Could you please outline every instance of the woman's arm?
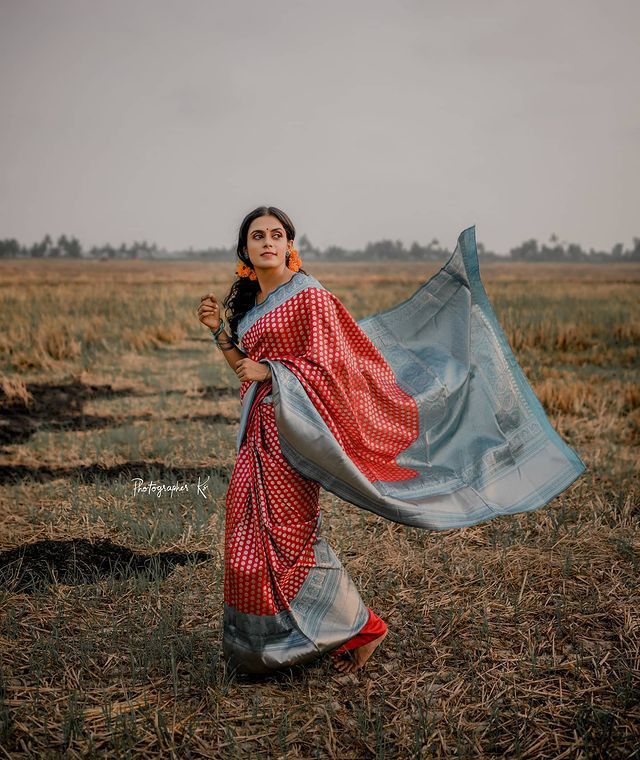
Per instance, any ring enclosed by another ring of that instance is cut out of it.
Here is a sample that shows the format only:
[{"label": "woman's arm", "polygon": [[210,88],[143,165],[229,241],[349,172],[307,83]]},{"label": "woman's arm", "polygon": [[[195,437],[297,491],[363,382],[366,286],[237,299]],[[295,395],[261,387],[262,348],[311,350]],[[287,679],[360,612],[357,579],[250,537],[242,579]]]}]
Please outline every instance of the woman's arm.
[{"label": "woman's arm", "polygon": [[241,381],[264,381],[271,380],[271,372],[269,367],[252,360],[231,341],[230,337],[224,329],[216,333],[221,324],[220,307],[214,293],[209,293],[201,297],[201,301],[197,311],[200,322],[209,328],[219,349],[223,351],[229,365]]},{"label": "woman's arm", "polygon": [[[262,381],[267,381],[271,380],[272,374],[269,366],[254,362],[248,358],[247,354],[241,351],[232,341],[224,329],[218,334],[217,341],[218,345],[224,354],[227,361],[232,370],[237,373],[238,367],[238,362],[244,359],[263,368],[265,376],[259,379]],[[210,327],[211,332],[213,332]]]}]

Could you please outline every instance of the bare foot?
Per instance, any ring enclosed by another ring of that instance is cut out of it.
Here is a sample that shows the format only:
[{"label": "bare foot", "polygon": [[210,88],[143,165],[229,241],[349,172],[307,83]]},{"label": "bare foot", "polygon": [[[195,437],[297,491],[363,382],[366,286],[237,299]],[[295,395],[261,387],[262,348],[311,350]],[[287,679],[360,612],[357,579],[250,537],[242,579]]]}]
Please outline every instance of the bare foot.
[{"label": "bare foot", "polygon": [[342,672],[350,672],[361,669],[388,633],[388,629],[377,638],[357,648],[336,654],[332,654],[333,663],[336,668]]}]

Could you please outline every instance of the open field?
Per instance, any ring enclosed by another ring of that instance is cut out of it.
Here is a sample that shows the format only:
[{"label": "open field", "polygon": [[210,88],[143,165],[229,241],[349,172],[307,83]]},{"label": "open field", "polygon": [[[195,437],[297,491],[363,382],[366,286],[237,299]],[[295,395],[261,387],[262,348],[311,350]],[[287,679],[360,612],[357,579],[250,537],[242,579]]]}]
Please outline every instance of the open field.
[{"label": "open field", "polygon": [[[391,523],[322,491],[323,534],[339,555],[366,602],[389,623],[390,633],[363,672],[340,676],[327,659],[260,681],[230,679],[220,658],[224,497],[234,461],[240,408],[237,379],[194,314],[200,295],[212,289],[220,299],[228,292],[234,264],[0,260],[0,553],[36,541],[52,541],[7,571],[0,560],[0,757],[99,757],[308,758],[640,758],[640,488],[640,265],[480,264],[486,290],[519,361],[555,427],[587,464],[587,473],[544,509],[460,530],[432,533]],[[329,265],[303,262],[303,268],[340,297],[357,320],[410,296],[441,264]],[[189,490],[158,495],[134,493],[133,477],[165,484],[188,483]]]}]

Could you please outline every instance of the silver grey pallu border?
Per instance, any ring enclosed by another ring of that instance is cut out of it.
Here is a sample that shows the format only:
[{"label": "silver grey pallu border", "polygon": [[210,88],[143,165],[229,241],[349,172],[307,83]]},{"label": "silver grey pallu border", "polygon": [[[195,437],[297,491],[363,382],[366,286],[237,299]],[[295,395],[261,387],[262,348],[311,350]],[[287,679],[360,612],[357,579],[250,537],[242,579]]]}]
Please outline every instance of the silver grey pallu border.
[{"label": "silver grey pallu border", "polygon": [[[433,530],[465,527],[502,515],[536,510],[557,496],[586,470],[584,463],[554,430],[518,363],[499,324],[480,279],[475,239],[475,225],[464,230],[449,261],[408,300],[357,322],[392,367],[399,387],[414,397],[419,410],[420,430],[416,441],[396,458],[398,465],[417,469],[419,476],[409,480],[389,482],[367,480],[346,455],[308,397],[297,377],[280,362],[262,359],[272,370],[272,396],[281,449],[292,467],[342,499],[395,522]],[[323,287],[313,278],[303,278],[285,286],[271,304],[263,303],[265,312],[295,293],[307,287]],[[257,386],[254,382],[245,395],[237,441],[238,451],[243,439],[249,411]]]},{"label": "silver grey pallu border", "polygon": [[367,622],[369,613],[350,577],[325,539],[319,538],[314,544],[316,566],[310,569],[300,589],[291,603],[291,609],[282,611],[274,615],[257,615],[239,612],[225,603],[223,621],[223,653],[230,670],[237,673],[266,674],[282,668],[307,663],[336,648],[356,634]]}]

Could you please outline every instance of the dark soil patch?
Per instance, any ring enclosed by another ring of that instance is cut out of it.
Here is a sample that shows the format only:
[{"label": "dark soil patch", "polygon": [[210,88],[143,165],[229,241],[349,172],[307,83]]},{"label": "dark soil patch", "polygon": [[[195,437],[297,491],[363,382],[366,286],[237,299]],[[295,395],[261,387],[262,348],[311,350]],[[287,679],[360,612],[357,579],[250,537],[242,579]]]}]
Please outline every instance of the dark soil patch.
[{"label": "dark soil patch", "polygon": [[[225,386],[221,387],[215,386],[204,386],[199,388],[195,389],[194,393],[198,394],[201,398],[215,400],[224,396],[231,396],[239,398],[239,386]],[[183,395],[185,392],[175,390],[176,391],[168,391],[172,394],[177,393]]]},{"label": "dark soil patch", "polygon": [[140,476],[143,480],[182,481],[196,481],[198,477],[205,479],[208,475],[228,483],[230,480],[232,467],[227,465],[202,468],[175,468],[156,461],[134,461],[106,467],[98,464],[66,467],[55,467],[44,465],[33,466],[23,465],[0,465],[0,485],[15,484],[31,479],[40,483],[62,478],[69,478],[81,483],[93,483],[97,480],[108,482],[116,480],[129,480]]},{"label": "dark soil patch", "polygon": [[[84,405],[89,400],[125,397],[146,397],[158,394],[137,392],[132,389],[114,390],[111,384],[91,385],[75,380],[65,384],[28,384],[27,389],[33,398],[27,403],[18,398],[8,399],[0,390],[0,445],[24,443],[40,430],[82,430],[107,428],[130,424],[134,421],[152,419],[152,414],[146,414],[127,418],[101,417],[83,414]],[[238,395],[237,388],[207,386],[195,391],[204,399],[216,399],[226,395]],[[188,419],[228,423],[238,422],[239,418],[231,418],[219,414],[194,417]],[[165,393],[185,395],[184,391],[174,390]],[[170,422],[187,418],[183,418],[166,418]]]},{"label": "dark soil patch", "polygon": [[0,588],[13,592],[30,593],[44,588],[55,582],[71,585],[94,583],[106,576],[125,578],[141,573],[156,578],[165,578],[176,566],[192,562],[199,563],[211,559],[212,555],[202,551],[188,552],[163,552],[152,554],[136,553],[127,547],[115,544],[109,539],[100,539],[93,542],[87,539],[76,538],[68,540],[43,540],[20,546],[0,553]]}]

